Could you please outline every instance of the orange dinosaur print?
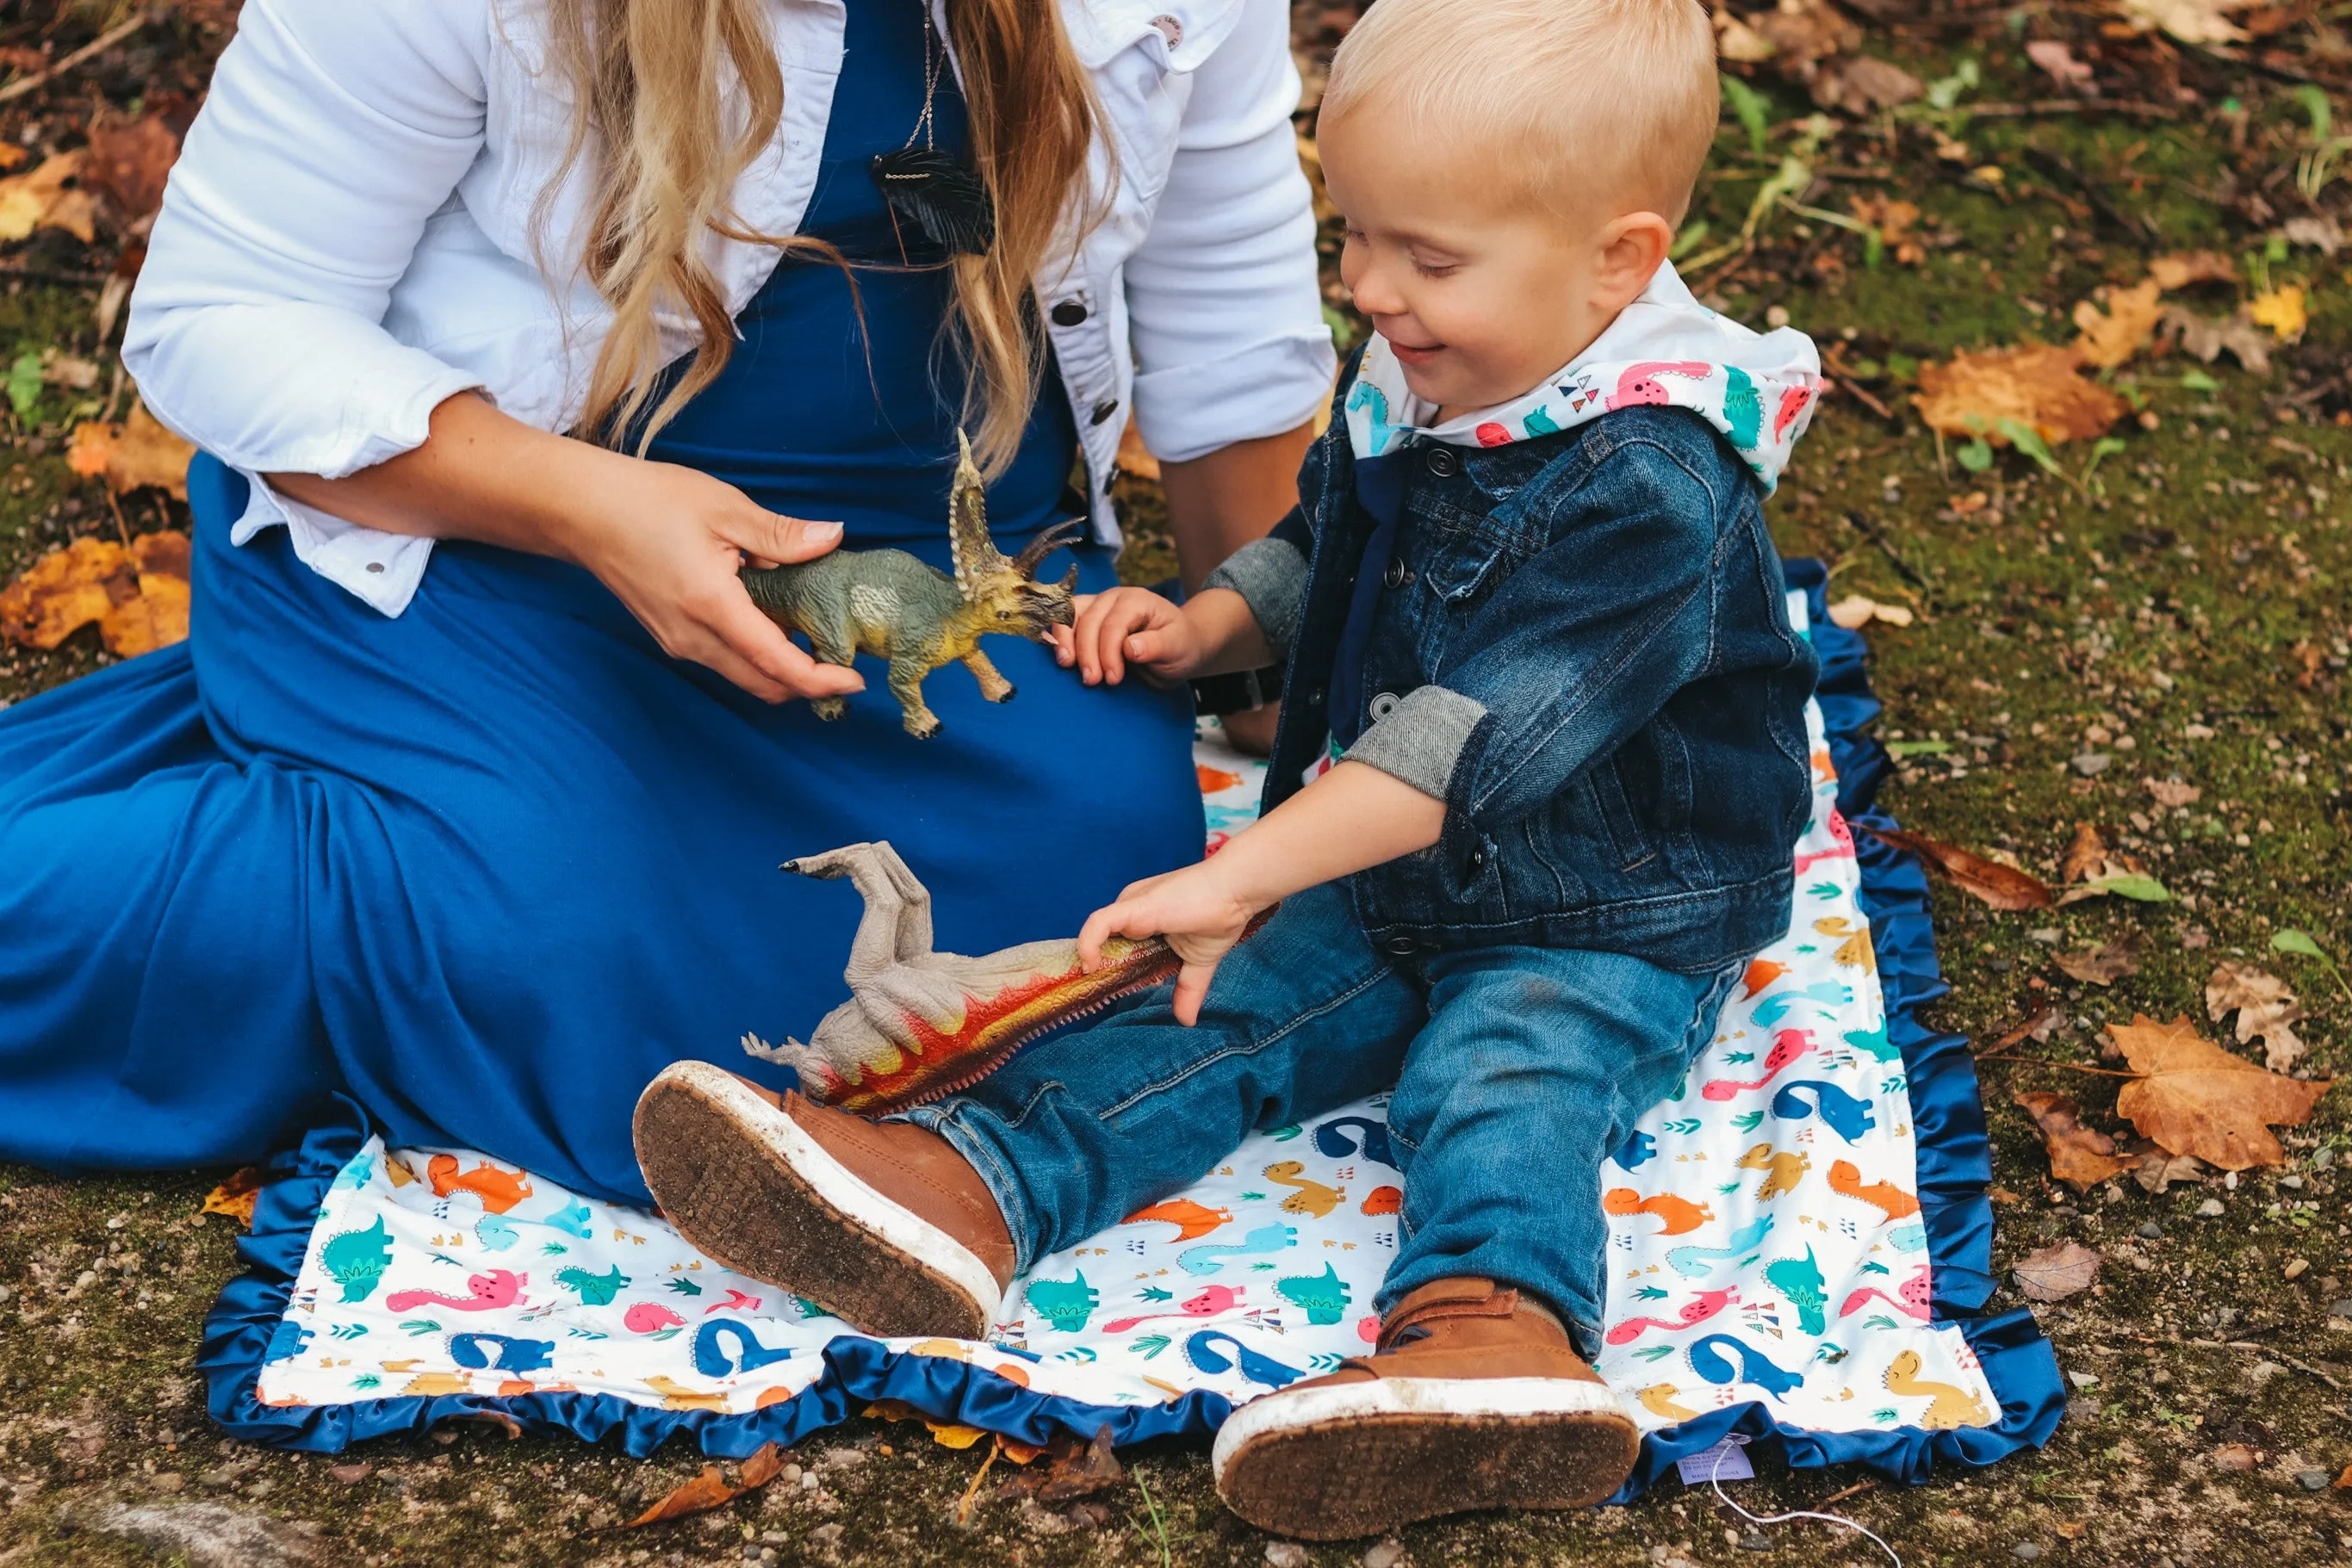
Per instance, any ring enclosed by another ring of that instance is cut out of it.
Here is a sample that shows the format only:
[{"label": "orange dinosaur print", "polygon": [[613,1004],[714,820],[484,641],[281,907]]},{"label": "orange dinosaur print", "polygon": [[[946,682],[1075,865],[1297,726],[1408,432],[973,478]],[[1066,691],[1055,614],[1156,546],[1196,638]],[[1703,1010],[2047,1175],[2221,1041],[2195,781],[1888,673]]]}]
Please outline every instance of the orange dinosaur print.
[{"label": "orange dinosaur print", "polygon": [[1797,1188],[1803,1174],[1811,1169],[1810,1156],[1803,1152],[1774,1151],[1769,1142],[1759,1142],[1749,1148],[1737,1163],[1737,1168],[1767,1171],[1767,1177],[1754,1195],[1759,1201],[1769,1201]]},{"label": "orange dinosaur print", "polygon": [[428,1178],[435,1197],[446,1197],[458,1189],[475,1194],[487,1212],[504,1215],[534,1192],[525,1174],[504,1171],[485,1162],[460,1175],[456,1156],[437,1153],[428,1161]]},{"label": "orange dinosaur print", "polygon": [[1292,1195],[1284,1199],[1280,1207],[1286,1213],[1307,1215],[1319,1219],[1328,1216],[1345,1199],[1345,1189],[1303,1178],[1304,1164],[1297,1161],[1283,1161],[1265,1167],[1264,1177],[1272,1183],[1294,1188]]},{"label": "orange dinosaur print", "polygon": [[1889,1182],[1882,1181],[1864,1186],[1860,1185],[1860,1171],[1853,1162],[1839,1160],[1831,1166],[1828,1178],[1831,1188],[1841,1195],[1879,1207],[1890,1221],[1919,1213],[1920,1206],[1916,1197]]},{"label": "orange dinosaur print", "polygon": [[1811,763],[1819,782],[1825,783],[1834,780],[1835,773],[1831,753],[1825,747],[1813,751],[1811,756]]},{"label": "orange dinosaur print", "polygon": [[1694,1230],[1714,1218],[1710,1207],[1704,1203],[1693,1203],[1675,1195],[1662,1194],[1644,1198],[1633,1188],[1612,1188],[1603,1194],[1604,1211],[1616,1217],[1647,1213],[1661,1219],[1664,1227],[1657,1236],[1675,1236]]},{"label": "orange dinosaur print", "polygon": [[1401,1187],[1389,1185],[1382,1185],[1374,1188],[1360,1204],[1360,1212],[1369,1216],[1401,1213],[1402,1195]]},{"label": "orange dinosaur print", "polygon": [[1190,1198],[1177,1198],[1159,1202],[1137,1211],[1119,1222],[1123,1225],[1156,1221],[1170,1222],[1178,1228],[1174,1242],[1191,1242],[1209,1234],[1232,1219],[1230,1209],[1210,1208]]},{"label": "orange dinosaur print", "polygon": [[432,1397],[470,1393],[472,1389],[469,1375],[463,1373],[424,1373],[414,1376],[401,1390],[402,1396]]},{"label": "orange dinosaur print", "polygon": [[1759,957],[1749,961],[1741,979],[1741,1000],[1749,999],[1759,995],[1787,972],[1787,967],[1778,962]]}]

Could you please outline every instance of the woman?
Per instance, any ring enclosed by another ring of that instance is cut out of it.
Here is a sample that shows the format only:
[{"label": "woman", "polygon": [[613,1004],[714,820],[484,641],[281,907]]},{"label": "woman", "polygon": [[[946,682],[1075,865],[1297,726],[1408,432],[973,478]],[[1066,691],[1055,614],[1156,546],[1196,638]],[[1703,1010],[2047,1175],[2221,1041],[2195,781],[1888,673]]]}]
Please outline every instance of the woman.
[{"label": "woman", "polygon": [[[938,895],[940,946],[970,952],[1069,931],[1127,881],[1197,854],[1202,829],[1180,697],[1079,686],[1042,648],[991,642],[1020,700],[988,708],[961,669],[931,677],[942,737],[910,740],[887,692],[808,658],[751,605],[738,567],[886,543],[946,564],[946,495],[959,425],[972,431],[1004,549],[1074,512],[1091,519],[1081,589],[1112,582],[1108,476],[1129,403],[1167,467],[1171,513],[1192,577],[1278,517],[1332,365],[1287,115],[1297,97],[1281,0],[249,0],[156,223],[124,350],[151,408],[205,449],[191,475],[197,584],[191,641],[9,710],[0,736],[0,1156],[63,1168],[164,1166],[257,1157],[348,1093],[402,1142],[471,1146],[591,1194],[640,1200],[627,1108],[655,1071],[685,1055],[751,1069],[735,1039],[804,1030],[838,998],[855,894],[777,874],[779,861],[862,839],[890,838]],[[846,693],[848,716],[821,725],[800,699]]]}]

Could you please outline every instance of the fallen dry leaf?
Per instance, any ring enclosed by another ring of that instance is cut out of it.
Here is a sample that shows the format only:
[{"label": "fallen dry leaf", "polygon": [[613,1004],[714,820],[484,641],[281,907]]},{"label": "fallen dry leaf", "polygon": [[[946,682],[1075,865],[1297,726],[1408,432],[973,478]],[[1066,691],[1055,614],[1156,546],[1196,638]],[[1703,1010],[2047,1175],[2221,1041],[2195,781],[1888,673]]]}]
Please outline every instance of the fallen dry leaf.
[{"label": "fallen dry leaf", "polygon": [[2128,289],[2109,289],[2104,312],[2091,300],[2078,302],[2072,316],[2081,333],[2074,347],[2082,362],[2099,368],[2116,368],[2124,364],[2152,340],[2163,311],[2159,299],[2161,286],[2152,278]]},{"label": "fallen dry leaf", "polygon": [[2063,881],[2070,883],[2083,882],[2104,873],[2108,859],[2108,851],[2095,825],[2089,822],[2077,822],[2072,840],[2062,859],[2061,873]]},{"label": "fallen dry leaf", "polygon": [[107,197],[126,226],[151,216],[161,207],[166,179],[179,152],[179,141],[160,111],[125,123],[93,123],[82,172],[83,186]]},{"label": "fallen dry leaf", "polygon": [[1081,1444],[1067,1436],[1057,1437],[1049,1447],[1050,1461],[1043,1469],[1015,1477],[1002,1489],[1003,1496],[1034,1495],[1042,1504],[1055,1505],[1097,1494],[1125,1483],[1128,1472],[1114,1453],[1108,1427],[1099,1427],[1091,1442]]},{"label": "fallen dry leaf", "polygon": [[2122,1087],[2116,1110],[2142,1134],[2170,1153],[2192,1155],[2225,1171],[2282,1164],[2285,1156],[2270,1125],[2301,1125],[2333,1081],[2300,1082],[2265,1071],[2200,1038],[2186,1016],[2164,1025],[2141,1014],[2129,1025],[2110,1025],[2108,1031],[2132,1070],[2143,1075]]},{"label": "fallen dry leaf", "polygon": [[2227,13],[2247,9],[2255,0],[2119,0],[2120,8],[2129,26],[2141,33],[2159,28],[2183,43],[2203,45],[2244,41],[2251,35],[2227,19]]},{"label": "fallen dry leaf", "polygon": [[2318,249],[2331,258],[2348,243],[2342,226],[2335,217],[2321,214],[2304,214],[2289,218],[2282,225],[2280,234],[2288,243]]},{"label": "fallen dry leaf", "polygon": [[2158,805],[2169,809],[2176,809],[2198,802],[2201,798],[2201,789],[2177,779],[2158,779],[2150,776],[2143,780],[2147,791]]},{"label": "fallen dry leaf", "polygon": [[2242,306],[2233,316],[2207,319],[2178,305],[2168,307],[2160,321],[2165,329],[2177,334],[2180,348],[2203,362],[2211,364],[2225,349],[2251,373],[2267,375],[2271,340]]},{"label": "fallen dry leaf", "polygon": [[2016,1265],[2014,1275],[2021,1291],[2030,1301],[2050,1302],[2064,1300],[2087,1289],[2095,1282],[2104,1260],[2101,1253],[2070,1239],[2031,1252]]},{"label": "fallen dry leaf", "polygon": [[196,450],[194,445],[158,423],[141,402],[135,402],[127,420],[120,423],[93,421],[82,423],[74,430],[66,459],[73,471],[86,477],[103,477],[117,496],[142,487],[163,488],[176,499],[186,499],[185,474]]},{"label": "fallen dry leaf", "polygon": [[1956,353],[1948,363],[1921,366],[1915,402],[1929,427],[1947,436],[1980,437],[1994,444],[2009,444],[1999,423],[2009,419],[2032,429],[2045,442],[2053,444],[2102,435],[2130,410],[2121,397],[2079,375],[2074,349],[2028,344],[2019,348]]},{"label": "fallen dry leaf", "polygon": [[2116,1157],[2112,1138],[2080,1124],[2078,1105],[2069,1095],[2049,1092],[2018,1092],[2012,1099],[2032,1116],[2043,1134],[2053,1176],[2082,1193],[2133,1168],[2131,1160]]},{"label": "fallen dry leaf", "polygon": [[43,226],[63,229],[87,245],[95,238],[94,205],[89,193],[74,184],[82,172],[85,153],[79,149],[52,156],[26,173],[0,178],[0,243],[23,240]]},{"label": "fallen dry leaf", "polygon": [[87,536],[46,555],[0,592],[0,637],[38,649],[53,650],[83,626],[97,622],[105,647],[121,657],[133,657],[185,639],[190,600],[188,537],[166,531],[140,537],[129,551],[110,541]]},{"label": "fallen dry leaf", "polygon": [[2207,1168],[2204,1162],[2192,1155],[2170,1154],[2146,1140],[2138,1140],[2125,1152],[2134,1164],[2134,1180],[2151,1196],[2163,1196],[2174,1182],[2200,1182]]},{"label": "fallen dry leaf", "polygon": [[1915,614],[1909,608],[1899,604],[1883,604],[1860,595],[1852,595],[1830,606],[1827,613],[1833,623],[1846,629],[1857,629],[1875,622],[1897,627],[1906,627],[1914,623]]},{"label": "fallen dry leaf", "polygon": [[2190,252],[2172,253],[2155,257],[2148,265],[2149,277],[2165,291],[2174,291],[2200,282],[2235,283],[2237,275],[2235,263],[2230,256],[2211,249]]},{"label": "fallen dry leaf", "polygon": [[771,1441],[740,1464],[740,1485],[728,1485],[718,1465],[706,1465],[697,1476],[679,1485],[623,1527],[631,1529],[709,1511],[723,1506],[737,1497],[766,1484],[781,1472],[782,1462],[776,1445]]},{"label": "fallen dry leaf", "polygon": [[2305,288],[2298,284],[2276,287],[2258,295],[2247,304],[2247,315],[2254,324],[2270,328],[2279,340],[2289,343],[2300,339],[2308,324]]},{"label": "fallen dry leaf", "polygon": [[2309,1016],[2285,981],[2253,966],[2225,961],[2217,966],[2204,990],[2209,1018],[2217,1024],[2233,1010],[2238,1014],[2234,1036],[2241,1045],[2260,1038],[2264,1043],[2266,1067],[2273,1072],[2290,1072],[2308,1051],[2291,1026]]},{"label": "fallen dry leaf", "polygon": [[1990,907],[2006,911],[2047,907],[2053,902],[2050,889],[2031,874],[1916,832],[1860,828],[1862,831],[1918,855],[1924,862]]},{"label": "fallen dry leaf", "polygon": [[1854,49],[1863,41],[1862,28],[1824,0],[1780,0],[1776,8],[1746,18],[1750,28],[1770,45],[1784,71],[1809,78],[1815,62]]},{"label": "fallen dry leaf", "polygon": [[2053,962],[2062,971],[2076,980],[2103,987],[2111,986],[2115,980],[2136,974],[2139,967],[2135,944],[2123,943],[2107,945],[2053,956]]},{"label": "fallen dry leaf", "polygon": [[1926,89],[1917,77],[1884,59],[1864,55],[1822,69],[1811,83],[1814,99],[1823,108],[1860,111],[1873,108],[1893,109],[1921,98]]},{"label": "fallen dry leaf", "polygon": [[1778,49],[1771,42],[1727,10],[1718,9],[1713,15],[1717,36],[1719,58],[1728,62],[1752,64],[1771,58]]},{"label": "fallen dry leaf", "polygon": [[2069,44],[2056,40],[2036,40],[2027,44],[2025,52],[2030,60],[2062,88],[2070,89],[2089,88],[2095,73],[2090,65],[2074,57]]},{"label": "fallen dry leaf", "polygon": [[2214,1449],[2211,1456],[2211,1463],[2216,1469],[2232,1473],[2250,1472],[2262,1462],[2261,1452],[2250,1445],[2242,1443],[2223,1444]]},{"label": "fallen dry leaf", "polygon": [[220,1214],[232,1218],[247,1229],[251,1228],[258,1192],[264,1184],[257,1167],[243,1166],[213,1188],[203,1200],[198,1214]]}]

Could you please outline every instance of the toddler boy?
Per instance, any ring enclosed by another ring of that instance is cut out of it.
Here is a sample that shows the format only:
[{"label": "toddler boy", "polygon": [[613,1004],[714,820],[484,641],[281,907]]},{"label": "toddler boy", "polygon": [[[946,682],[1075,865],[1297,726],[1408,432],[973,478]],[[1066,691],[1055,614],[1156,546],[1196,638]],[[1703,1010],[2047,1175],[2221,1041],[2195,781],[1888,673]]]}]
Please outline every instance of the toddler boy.
[{"label": "toddler boy", "polygon": [[1108,935],[1165,935],[1185,962],[1177,980],[1091,1025],[1037,1040],[971,1091],[879,1124],[788,1098],[780,1111],[719,1070],[684,1063],[656,1080],[638,1115],[650,1189],[698,1245],[883,1334],[984,1335],[1014,1272],[1200,1177],[1255,1129],[1293,1123],[1394,1084],[1388,1113],[1406,1193],[1373,1353],[1240,1406],[1214,1447],[1221,1494],[1264,1529],[1336,1540],[1459,1509],[1589,1505],[1620,1487],[1636,1454],[1636,1428],[1589,1366],[1605,1303],[1601,1164],[1706,1043],[1745,960],[1788,929],[1793,848],[1811,807],[1804,709],[1815,663],[1786,618],[1783,580],[1759,505],[1807,421],[1819,380],[1813,345],[1789,329],[1760,337],[1698,306],[1664,258],[1717,123],[1713,30],[1696,0],[1380,0],[1340,48],[1321,110],[1320,147],[1330,198],[1347,216],[1342,277],[1378,332],[1341,383],[1332,427],[1306,463],[1299,507],[1181,607],[1130,589],[1087,603],[1062,652],[1088,684],[1250,668],[1286,656],[1286,700],[1263,819],[1208,861],[1131,886],[1081,933],[1089,963]]}]

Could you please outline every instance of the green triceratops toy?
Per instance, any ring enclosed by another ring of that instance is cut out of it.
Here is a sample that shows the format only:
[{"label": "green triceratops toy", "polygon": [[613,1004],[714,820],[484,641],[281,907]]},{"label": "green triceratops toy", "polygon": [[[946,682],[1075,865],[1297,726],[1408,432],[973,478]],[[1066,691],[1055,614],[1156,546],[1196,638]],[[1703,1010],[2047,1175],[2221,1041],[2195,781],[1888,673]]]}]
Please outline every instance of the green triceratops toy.
[{"label": "green triceratops toy", "polygon": [[[889,660],[887,685],[902,708],[904,728],[918,739],[936,736],[941,724],[923,701],[921,685],[927,674],[951,662],[961,663],[977,677],[983,698],[995,704],[1011,700],[1016,690],[978,647],[983,634],[1013,634],[1050,645],[1053,627],[1073,624],[1076,567],[1057,584],[1035,580],[1038,565],[1079,531],[1076,521],[1060,523],[1034,537],[1015,558],[1003,556],[987,529],[983,483],[960,431],[961,457],[949,504],[953,578],[900,549],[836,550],[808,562],[743,570],[740,578],[757,606],[782,627],[806,634],[816,661],[847,667],[860,652]],[[845,712],[845,699],[828,696],[811,705],[819,718],[836,719]]]}]

